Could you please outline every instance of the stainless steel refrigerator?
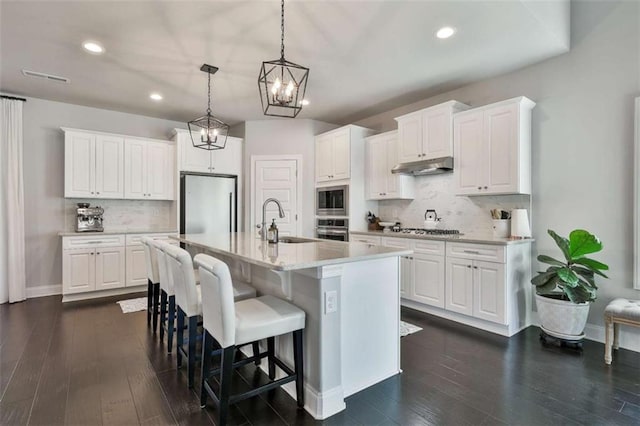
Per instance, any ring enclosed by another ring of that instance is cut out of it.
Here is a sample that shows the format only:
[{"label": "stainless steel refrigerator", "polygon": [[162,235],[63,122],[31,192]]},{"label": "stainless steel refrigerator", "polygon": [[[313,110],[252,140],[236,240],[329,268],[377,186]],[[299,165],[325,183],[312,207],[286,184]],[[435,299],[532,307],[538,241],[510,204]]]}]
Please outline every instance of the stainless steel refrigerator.
[{"label": "stainless steel refrigerator", "polygon": [[180,178],[180,233],[216,233],[237,232],[237,176],[219,176],[207,174],[182,172]]}]

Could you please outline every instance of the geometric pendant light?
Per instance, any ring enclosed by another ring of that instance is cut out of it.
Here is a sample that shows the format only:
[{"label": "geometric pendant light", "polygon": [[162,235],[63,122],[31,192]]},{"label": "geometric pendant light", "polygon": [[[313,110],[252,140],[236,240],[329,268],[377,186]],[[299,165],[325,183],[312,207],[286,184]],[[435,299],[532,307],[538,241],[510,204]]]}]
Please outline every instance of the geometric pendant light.
[{"label": "geometric pendant light", "polygon": [[280,59],[263,62],[258,79],[258,85],[264,115],[294,118],[299,114],[302,109],[305,92],[308,79],[309,69],[300,65],[285,60],[284,49],[284,0],[281,0],[281,55]]},{"label": "geometric pendant light", "polygon": [[[205,115],[194,120],[188,122],[188,126],[191,136],[193,147],[200,148],[206,150],[211,150],[224,149],[226,144],[227,137],[229,130],[229,126],[225,123],[211,114],[211,75],[218,71],[217,67],[207,64],[203,64],[200,70],[208,73],[208,107]],[[194,138],[196,132],[200,134]]]}]

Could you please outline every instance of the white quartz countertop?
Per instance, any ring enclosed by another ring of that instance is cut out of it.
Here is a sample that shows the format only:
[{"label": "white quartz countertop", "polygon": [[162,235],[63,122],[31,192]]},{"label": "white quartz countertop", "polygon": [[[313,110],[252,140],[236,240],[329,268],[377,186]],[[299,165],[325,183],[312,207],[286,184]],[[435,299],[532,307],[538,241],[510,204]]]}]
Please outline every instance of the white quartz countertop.
[{"label": "white quartz countertop", "polygon": [[351,234],[360,235],[367,235],[383,237],[404,238],[426,240],[432,240],[452,242],[473,243],[495,245],[506,245],[532,243],[535,239],[531,238],[522,239],[508,238],[500,238],[490,235],[467,233],[456,235],[419,235],[407,234],[399,232],[367,231],[350,231]]},{"label": "white quartz countertop", "polygon": [[147,228],[110,228],[105,230],[102,232],[85,232],[67,231],[59,232],[58,236],[62,236],[105,235],[142,234],[167,233],[176,233],[179,231],[174,228],[155,228],[151,229]]},{"label": "white quartz countertop", "polygon": [[255,233],[243,233],[207,234],[182,234],[177,237],[171,237],[184,243],[210,251],[274,270],[285,271],[311,268],[315,267],[347,263],[412,254],[411,250],[378,246],[357,242],[343,242],[313,239],[305,239],[309,242],[269,244],[257,238]]}]

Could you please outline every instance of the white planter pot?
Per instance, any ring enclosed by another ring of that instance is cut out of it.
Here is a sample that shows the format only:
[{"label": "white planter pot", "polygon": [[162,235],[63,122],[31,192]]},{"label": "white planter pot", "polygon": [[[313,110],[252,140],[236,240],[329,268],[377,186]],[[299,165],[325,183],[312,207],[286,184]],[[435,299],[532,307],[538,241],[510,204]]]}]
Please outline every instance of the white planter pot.
[{"label": "white planter pot", "polygon": [[568,340],[581,340],[584,336],[583,332],[586,324],[590,306],[589,301],[578,305],[572,302],[545,297],[536,294],[536,302],[538,314],[543,331],[553,336]]}]

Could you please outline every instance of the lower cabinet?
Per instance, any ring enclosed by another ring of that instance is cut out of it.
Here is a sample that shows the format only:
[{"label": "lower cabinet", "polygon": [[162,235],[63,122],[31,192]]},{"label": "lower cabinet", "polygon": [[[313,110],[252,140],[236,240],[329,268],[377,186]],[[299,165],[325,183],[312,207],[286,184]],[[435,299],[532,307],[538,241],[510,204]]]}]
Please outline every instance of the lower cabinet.
[{"label": "lower cabinet", "polygon": [[[145,234],[126,235],[116,235],[110,234],[98,236],[94,235],[63,237],[63,295],[76,295],[107,290],[121,289],[127,287],[135,287],[147,284],[146,258],[141,239]],[[147,234],[153,238],[168,239],[170,234]]]},{"label": "lower cabinet", "polygon": [[415,252],[412,259],[413,265],[413,286],[412,291],[408,297],[412,300],[433,306],[444,308],[445,304],[445,260],[444,256],[425,254]]}]

